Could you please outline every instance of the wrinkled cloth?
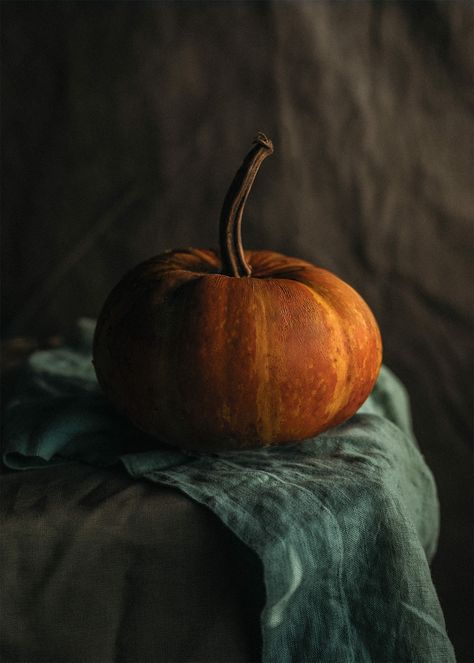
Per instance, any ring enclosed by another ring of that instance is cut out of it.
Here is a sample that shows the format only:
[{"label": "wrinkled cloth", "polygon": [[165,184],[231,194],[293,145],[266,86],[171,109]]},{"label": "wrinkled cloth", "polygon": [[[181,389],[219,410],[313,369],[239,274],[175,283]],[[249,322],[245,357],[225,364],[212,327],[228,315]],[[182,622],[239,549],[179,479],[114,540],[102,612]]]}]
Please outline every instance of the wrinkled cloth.
[{"label": "wrinkled cloth", "polygon": [[21,388],[8,410],[4,429],[4,464],[17,470],[76,460],[99,466],[121,464],[132,477],[176,488],[213,511],[231,531],[257,554],[263,565],[266,602],[261,618],[264,663],[346,663],[431,662],[448,663],[455,659],[429,569],[429,561],[435,553],[439,527],[439,511],[435,483],[412,434],[409,403],[403,386],[385,365],[370,397],[351,420],[314,438],[273,449],[211,453],[185,452],[156,442],[138,432],[110,407],[97,387],[90,361],[90,337],[94,323],[83,321],[74,347],[34,353],[28,361]]}]

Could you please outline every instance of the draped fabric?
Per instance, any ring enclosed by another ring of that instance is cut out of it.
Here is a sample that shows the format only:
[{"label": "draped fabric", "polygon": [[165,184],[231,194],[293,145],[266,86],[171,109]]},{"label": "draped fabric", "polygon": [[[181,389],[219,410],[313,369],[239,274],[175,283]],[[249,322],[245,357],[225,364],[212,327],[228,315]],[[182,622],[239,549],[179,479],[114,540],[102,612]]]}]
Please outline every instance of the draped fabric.
[{"label": "draped fabric", "polygon": [[[162,445],[135,431],[113,411],[97,388],[91,367],[90,346],[35,353],[28,362],[24,385],[6,414],[4,464],[14,469],[38,469],[75,460],[102,468],[121,464],[132,477],[177,489],[211,510],[229,530],[252,550],[261,562],[266,598],[261,617],[262,663],[323,663],[427,661],[446,663],[455,659],[428,565],[436,549],[439,527],[439,513],[435,482],[414,440],[407,396],[402,385],[385,366],[369,399],[348,422],[304,442],[275,448],[213,453],[184,452]],[[4,577],[19,578],[20,567],[31,567],[28,551],[19,557],[15,548],[22,538],[7,538]],[[9,614],[16,614],[21,627],[26,615],[18,606],[16,581],[10,581],[12,597],[3,597]],[[29,659],[31,643],[14,641],[11,628],[7,637],[18,661]],[[151,659],[162,660],[159,642],[171,636],[163,631],[157,635],[157,648]],[[122,641],[126,623],[119,624],[114,640]],[[56,639],[52,629],[44,651],[50,651]],[[122,528],[120,520],[108,523],[111,528]],[[64,563],[63,555],[54,561],[60,569]],[[157,611],[160,600],[159,587],[155,587]],[[11,523],[11,513],[7,509],[4,520]],[[177,566],[173,572],[179,577],[184,570]],[[95,564],[85,574],[98,573]],[[55,582],[45,578],[48,590]],[[153,630],[153,615],[147,623]],[[79,518],[76,529],[83,529]]]}]

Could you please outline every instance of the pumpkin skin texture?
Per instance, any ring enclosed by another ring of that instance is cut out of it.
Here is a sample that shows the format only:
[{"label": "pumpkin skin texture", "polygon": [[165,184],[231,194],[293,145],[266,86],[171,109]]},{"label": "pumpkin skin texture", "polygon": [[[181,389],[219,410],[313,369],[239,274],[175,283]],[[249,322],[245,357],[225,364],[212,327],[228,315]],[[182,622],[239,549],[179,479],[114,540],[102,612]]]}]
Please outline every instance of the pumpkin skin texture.
[{"label": "pumpkin skin texture", "polygon": [[210,250],[186,249],[170,251],[140,264],[119,282],[107,299],[98,320],[93,346],[94,364],[100,386],[117,409],[127,415],[136,427],[166,443],[183,448],[209,450],[240,449],[294,442],[311,437],[351,417],[368,396],[378,376],[382,359],[382,345],[379,329],[370,308],[350,286],[331,273],[302,260],[269,251],[243,251],[240,231],[243,209],[260,164],[274,150],[269,138],[260,133],[228,190],[221,213],[219,253]]},{"label": "pumpkin skin texture", "polygon": [[351,417],[371,392],[381,366],[382,346],[378,326],[367,304],[351,287],[331,273],[307,262],[268,251],[244,252],[253,276],[244,279],[221,275],[221,261],[214,251],[189,249],[169,252],[141,264],[126,276],[111,293],[98,320],[94,345],[94,361],[99,383],[116,407],[127,415],[137,427],[167,443],[183,448],[211,450],[263,446],[307,439]]}]

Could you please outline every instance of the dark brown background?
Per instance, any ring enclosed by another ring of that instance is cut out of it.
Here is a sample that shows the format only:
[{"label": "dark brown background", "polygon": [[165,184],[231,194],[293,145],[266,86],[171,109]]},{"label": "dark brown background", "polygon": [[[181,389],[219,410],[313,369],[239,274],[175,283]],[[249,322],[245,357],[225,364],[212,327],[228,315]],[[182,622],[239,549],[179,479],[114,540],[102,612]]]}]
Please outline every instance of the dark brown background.
[{"label": "dark brown background", "polygon": [[125,270],[150,255],[178,245],[215,246],[219,213],[225,190],[257,130],[263,130],[275,140],[276,152],[264,165],[249,202],[244,223],[244,243],[250,248],[270,248],[311,260],[336,272],[356,287],[371,305],[382,327],[386,363],[404,380],[412,399],[415,429],[423,452],[437,479],[443,524],[433,574],[459,660],[472,661],[472,583],[472,310],[473,128],[472,117],[473,11],[467,2],[318,3],[215,2],[156,3],[3,3],[3,157],[2,327],[4,335],[47,334],[65,330],[79,315],[96,316],[108,291]]}]

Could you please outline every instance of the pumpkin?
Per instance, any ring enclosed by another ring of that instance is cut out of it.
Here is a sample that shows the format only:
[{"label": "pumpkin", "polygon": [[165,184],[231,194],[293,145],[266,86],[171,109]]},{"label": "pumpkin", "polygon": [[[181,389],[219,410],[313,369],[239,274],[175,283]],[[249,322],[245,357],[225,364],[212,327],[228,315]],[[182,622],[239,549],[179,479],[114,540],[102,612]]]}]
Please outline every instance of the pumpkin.
[{"label": "pumpkin", "polygon": [[368,396],[380,370],[382,349],[380,332],[371,310],[356,291],[335,275],[308,262],[270,251],[243,251],[241,237],[241,223],[244,206],[261,162],[273,152],[272,141],[260,133],[237,173],[224,200],[220,222],[220,252],[193,248],[172,250],[145,261],[128,273],[111,292],[97,321],[93,351],[96,374],[101,387],[117,409],[126,414],[138,428],[168,444],[191,449],[216,450],[265,446],[305,440],[351,417]]}]

